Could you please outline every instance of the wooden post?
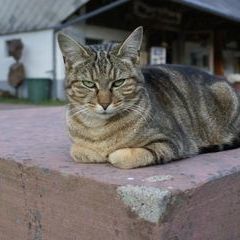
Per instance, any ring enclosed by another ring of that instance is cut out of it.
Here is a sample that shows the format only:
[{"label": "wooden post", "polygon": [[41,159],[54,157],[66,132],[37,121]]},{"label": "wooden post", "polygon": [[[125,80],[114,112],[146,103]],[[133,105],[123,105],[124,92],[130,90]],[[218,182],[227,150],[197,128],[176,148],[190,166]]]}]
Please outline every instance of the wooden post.
[{"label": "wooden post", "polygon": [[174,49],[176,52],[174,58],[174,62],[172,63],[180,64],[184,64],[185,62],[185,32],[182,31],[178,33],[178,37],[174,45]]},{"label": "wooden post", "polygon": [[222,52],[224,47],[224,43],[223,32],[219,31],[215,31],[214,34],[214,74],[222,76],[224,75],[223,55]]}]

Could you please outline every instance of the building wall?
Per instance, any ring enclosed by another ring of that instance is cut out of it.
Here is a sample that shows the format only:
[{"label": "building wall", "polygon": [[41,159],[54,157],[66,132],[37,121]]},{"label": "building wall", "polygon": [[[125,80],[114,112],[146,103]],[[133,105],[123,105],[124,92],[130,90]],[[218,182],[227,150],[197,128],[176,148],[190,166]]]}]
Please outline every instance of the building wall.
[{"label": "building wall", "polygon": [[[14,90],[7,84],[8,71],[10,66],[15,60],[7,55],[6,41],[13,39],[21,39],[24,45],[23,54],[21,60],[25,66],[26,74],[26,78],[53,78],[53,43],[52,39],[53,35],[53,30],[45,30],[43,31],[39,31],[23,33],[15,34],[0,36],[0,64],[1,68],[0,73],[0,89],[9,90]],[[27,97],[26,84],[20,88],[20,96]]]},{"label": "building wall", "polygon": [[186,41],[185,44],[185,49],[184,60],[183,64],[194,66],[206,71],[210,73],[212,73],[214,72],[213,61],[213,48],[212,43],[207,46],[201,46],[201,43],[191,42]]}]

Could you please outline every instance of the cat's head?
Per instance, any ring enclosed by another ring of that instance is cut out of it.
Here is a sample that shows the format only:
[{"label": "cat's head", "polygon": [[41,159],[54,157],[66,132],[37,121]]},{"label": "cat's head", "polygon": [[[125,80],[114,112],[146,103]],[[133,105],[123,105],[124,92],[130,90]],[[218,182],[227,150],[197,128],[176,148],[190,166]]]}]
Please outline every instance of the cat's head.
[{"label": "cat's head", "polygon": [[142,27],[139,27],[130,34],[126,40],[121,43],[110,43],[88,46],[84,46],[63,33],[58,33],[58,42],[64,58],[66,73],[66,94],[68,99],[81,114],[89,115],[93,117],[108,118],[124,111],[129,111],[139,99],[143,86],[143,78],[139,66],[139,56],[143,35],[143,31]]}]

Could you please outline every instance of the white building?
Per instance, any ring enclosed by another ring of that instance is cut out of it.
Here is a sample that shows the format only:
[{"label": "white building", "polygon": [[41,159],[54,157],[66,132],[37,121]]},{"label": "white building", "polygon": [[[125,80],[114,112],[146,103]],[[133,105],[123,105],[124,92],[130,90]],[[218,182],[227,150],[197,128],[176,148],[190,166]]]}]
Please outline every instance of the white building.
[{"label": "white building", "polygon": [[[64,67],[62,57],[56,39],[57,32],[54,27],[60,24],[77,10],[84,11],[84,5],[88,0],[44,0],[12,0],[10,1],[0,0],[0,5],[5,6],[0,8],[0,89],[12,92],[15,90],[8,84],[7,78],[10,65],[15,61],[12,56],[8,56],[7,45],[7,41],[15,39],[20,39],[24,45],[21,61],[24,64],[26,72],[26,78],[50,78],[53,82],[53,89],[52,93],[53,97],[60,99],[64,99]],[[116,30],[108,28],[93,26],[86,27],[84,23],[78,26],[78,39],[84,43],[86,38],[93,39],[105,40],[109,41],[114,40],[119,41],[126,35],[127,31]],[[27,88],[25,83],[20,89],[20,97],[27,97]]]}]

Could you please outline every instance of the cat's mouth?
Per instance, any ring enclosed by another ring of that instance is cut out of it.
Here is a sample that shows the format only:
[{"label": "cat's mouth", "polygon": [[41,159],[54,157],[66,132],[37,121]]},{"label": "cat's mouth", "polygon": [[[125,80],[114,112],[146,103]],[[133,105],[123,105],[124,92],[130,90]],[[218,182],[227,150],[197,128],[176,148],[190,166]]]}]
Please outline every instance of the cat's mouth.
[{"label": "cat's mouth", "polygon": [[96,112],[97,118],[98,116],[101,120],[101,117],[103,119],[107,119],[112,117],[113,115],[114,117],[114,113],[112,112],[104,111],[102,112]]},{"label": "cat's mouth", "polygon": [[97,108],[96,110],[95,108],[95,113],[97,113],[97,115],[105,116],[109,116],[114,115],[115,110],[114,112],[113,109],[110,109],[108,108],[104,110],[105,109],[101,109]]},{"label": "cat's mouth", "polygon": [[113,113],[111,112],[104,111],[102,112],[97,112],[98,115],[113,115]]}]

